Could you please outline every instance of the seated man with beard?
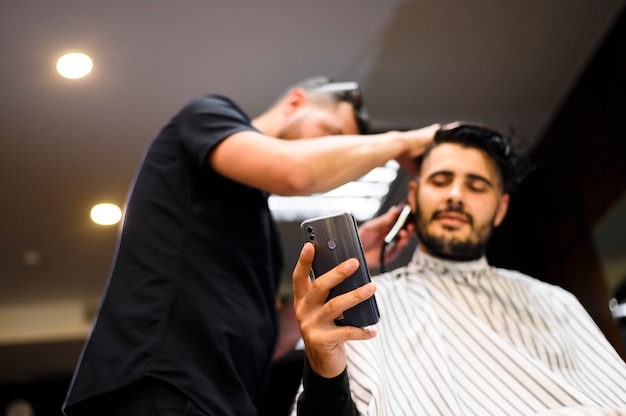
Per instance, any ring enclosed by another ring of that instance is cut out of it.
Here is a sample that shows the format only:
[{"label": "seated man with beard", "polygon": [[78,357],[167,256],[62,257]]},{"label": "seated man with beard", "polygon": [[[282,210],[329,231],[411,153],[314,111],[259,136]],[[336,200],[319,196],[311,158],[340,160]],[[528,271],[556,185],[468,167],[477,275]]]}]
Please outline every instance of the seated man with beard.
[{"label": "seated man with beard", "polygon": [[[315,248],[309,243],[304,245],[293,275],[295,311],[306,349],[304,375],[293,413],[307,415],[626,415],[626,365],[576,298],[567,291],[518,272],[489,266],[484,251],[493,229],[502,223],[507,211],[511,191],[520,177],[520,160],[506,135],[480,125],[461,124],[440,129],[420,161],[418,178],[410,183],[408,195],[419,243],[412,260],[407,266],[373,277],[374,282],[326,302],[329,290],[355,271],[358,261],[350,259],[312,282],[308,275]],[[332,321],[343,311],[372,296],[375,292],[382,320],[373,328],[338,327]]]}]

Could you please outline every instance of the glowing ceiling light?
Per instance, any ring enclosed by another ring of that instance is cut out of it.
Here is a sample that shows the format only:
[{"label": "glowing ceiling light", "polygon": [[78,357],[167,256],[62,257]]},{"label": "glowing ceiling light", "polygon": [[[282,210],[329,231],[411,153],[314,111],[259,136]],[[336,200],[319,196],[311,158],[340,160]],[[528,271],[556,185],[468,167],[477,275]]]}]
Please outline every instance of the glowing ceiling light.
[{"label": "glowing ceiling light", "polygon": [[90,57],[82,53],[74,52],[76,53],[69,53],[58,59],[56,67],[59,74],[65,78],[74,79],[82,78],[83,77],[90,73],[93,67],[93,63]]},{"label": "glowing ceiling light", "polygon": [[91,209],[90,216],[93,222],[97,224],[104,225],[111,225],[115,224],[119,222],[122,216],[121,209],[117,205],[109,203],[102,203],[96,205]]}]

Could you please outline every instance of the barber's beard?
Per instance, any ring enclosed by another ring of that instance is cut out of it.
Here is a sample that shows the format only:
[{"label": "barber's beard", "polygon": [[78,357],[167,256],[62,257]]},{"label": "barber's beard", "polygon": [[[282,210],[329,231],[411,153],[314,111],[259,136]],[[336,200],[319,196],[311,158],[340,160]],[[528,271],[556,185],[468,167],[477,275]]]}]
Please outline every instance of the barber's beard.
[{"label": "barber's beard", "polygon": [[[447,210],[435,212],[431,218],[427,219],[420,214],[416,221],[416,232],[419,240],[419,244],[423,244],[428,251],[433,256],[455,261],[469,261],[478,259],[485,253],[486,247],[493,229],[493,220],[484,224],[480,224],[477,228],[471,216],[459,208],[451,208]],[[468,224],[471,228],[472,232],[467,238],[463,239],[445,232],[438,235],[431,234],[428,230],[428,224],[436,219],[439,215],[450,211],[466,215],[468,220]]]},{"label": "barber's beard", "polygon": [[292,140],[299,139],[304,137],[302,130],[303,119],[301,117],[292,120],[278,132],[277,137],[281,139]]}]

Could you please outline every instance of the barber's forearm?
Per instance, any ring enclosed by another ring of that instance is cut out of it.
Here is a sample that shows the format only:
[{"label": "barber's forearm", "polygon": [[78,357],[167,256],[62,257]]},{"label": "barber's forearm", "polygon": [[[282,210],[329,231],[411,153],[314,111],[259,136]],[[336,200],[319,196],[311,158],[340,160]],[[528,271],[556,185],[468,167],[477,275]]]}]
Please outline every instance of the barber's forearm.
[{"label": "barber's forearm", "polygon": [[[296,140],[289,142],[289,147],[283,146],[284,151],[295,157],[286,159],[295,165],[290,170],[294,188],[298,194],[309,194],[313,192],[325,192],[363,176],[374,168],[379,166],[408,152],[409,147],[401,138],[401,132],[389,132],[374,135],[362,136],[336,136],[325,139]],[[301,154],[302,160],[298,160]],[[290,165],[286,163],[285,168]]]},{"label": "barber's forearm", "polygon": [[[414,160],[423,153],[430,144],[439,125],[435,124],[420,129],[405,131],[390,131],[383,133],[361,136],[344,135],[336,136],[330,136],[326,139],[295,140],[289,141],[288,146],[282,146],[281,150],[291,155],[296,155],[304,157],[303,161],[286,158],[295,162],[295,167],[289,168],[290,174],[299,185],[294,185],[297,194],[307,194],[327,191],[362,176],[374,168],[382,165],[392,159],[396,159],[405,171],[412,175],[416,174],[417,165]],[[290,165],[288,164],[271,165],[277,168],[283,168]]]}]

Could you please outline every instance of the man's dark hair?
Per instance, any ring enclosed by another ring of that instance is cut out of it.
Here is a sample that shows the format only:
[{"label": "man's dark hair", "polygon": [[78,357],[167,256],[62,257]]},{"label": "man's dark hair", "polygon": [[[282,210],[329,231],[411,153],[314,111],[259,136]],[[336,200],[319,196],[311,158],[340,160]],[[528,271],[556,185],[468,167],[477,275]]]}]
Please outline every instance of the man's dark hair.
[{"label": "man's dark hair", "polygon": [[475,148],[485,151],[496,163],[502,183],[503,192],[511,193],[524,178],[528,171],[527,161],[514,147],[512,137],[497,130],[480,124],[463,122],[450,128],[443,127],[435,133],[434,141],[417,162],[421,165],[432,149],[443,143],[455,143],[464,147]]}]

